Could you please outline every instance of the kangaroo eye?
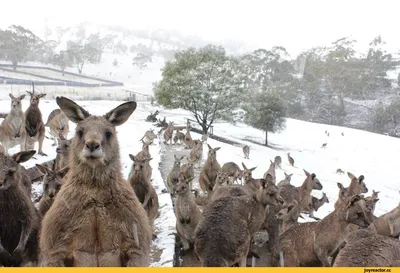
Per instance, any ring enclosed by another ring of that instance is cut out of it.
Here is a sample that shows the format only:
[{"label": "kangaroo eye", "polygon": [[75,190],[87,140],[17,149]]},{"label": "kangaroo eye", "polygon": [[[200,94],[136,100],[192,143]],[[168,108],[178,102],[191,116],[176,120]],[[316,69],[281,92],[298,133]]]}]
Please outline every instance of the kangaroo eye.
[{"label": "kangaroo eye", "polygon": [[106,131],[105,134],[107,140],[110,140],[112,136],[112,133],[110,131]]},{"label": "kangaroo eye", "polygon": [[77,133],[78,137],[81,138],[83,137],[83,130],[78,130]]}]

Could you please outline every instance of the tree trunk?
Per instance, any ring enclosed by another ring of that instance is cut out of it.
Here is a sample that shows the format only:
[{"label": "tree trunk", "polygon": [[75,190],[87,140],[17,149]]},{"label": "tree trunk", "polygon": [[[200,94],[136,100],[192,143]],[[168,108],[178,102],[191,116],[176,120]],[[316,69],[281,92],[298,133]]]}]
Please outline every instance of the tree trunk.
[{"label": "tree trunk", "polygon": [[206,123],[199,124],[203,127],[202,128],[203,134],[207,134],[208,130],[207,125]]},{"label": "tree trunk", "polygon": [[268,146],[268,132],[266,129],[265,134],[265,146]]}]

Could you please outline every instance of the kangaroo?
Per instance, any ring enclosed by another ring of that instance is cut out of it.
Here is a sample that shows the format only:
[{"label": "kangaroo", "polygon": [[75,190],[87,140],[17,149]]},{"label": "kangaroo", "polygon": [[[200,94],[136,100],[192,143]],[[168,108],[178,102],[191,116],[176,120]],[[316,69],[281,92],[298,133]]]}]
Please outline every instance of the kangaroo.
[{"label": "kangaroo", "polygon": [[[146,211],[150,222],[150,226],[153,227],[154,225],[154,221],[157,217],[159,212],[159,205],[158,196],[154,188],[148,179],[146,172],[145,164],[153,159],[151,158],[142,159],[130,154],[128,155],[133,162],[131,174],[128,179],[128,180],[140,202]],[[153,238],[156,238],[155,234],[153,234]]]},{"label": "kangaroo", "polygon": [[25,142],[25,150],[32,150],[36,142],[39,142],[39,147],[38,154],[44,156],[48,156],[42,151],[43,146],[43,142],[45,137],[45,128],[42,117],[42,114],[39,108],[39,104],[40,98],[46,97],[46,94],[38,94],[34,92],[25,91],[30,95],[30,105],[25,112],[25,130],[27,134]]},{"label": "kangaroo", "polygon": [[147,143],[149,143],[153,141],[157,138],[157,136],[154,132],[154,129],[149,129],[151,130],[146,131],[142,138],[139,140],[142,141],[144,140]]},{"label": "kangaroo", "polygon": [[20,151],[25,151],[25,147],[26,133],[24,123],[25,125],[25,118],[24,114],[22,110],[22,106],[21,101],[25,98],[25,94],[18,97],[14,97],[11,93],[9,95],[11,99],[11,108],[10,112],[4,119],[0,126],[0,140],[2,144],[4,152],[7,156],[9,153],[9,149],[17,145],[20,145]]},{"label": "kangaroo", "polygon": [[291,157],[290,153],[287,153],[289,163],[293,168],[294,166],[294,161],[293,157]]},{"label": "kangaroo", "polygon": [[208,267],[212,267],[231,266],[237,263],[241,266],[246,266],[246,262],[252,237],[260,229],[265,217],[265,209],[267,205],[277,205],[280,203],[279,199],[278,188],[273,183],[263,180],[259,190],[251,195],[246,195],[234,197],[230,196],[218,198],[209,204],[198,224],[195,233],[195,251],[203,266]]},{"label": "kangaroo", "polygon": [[[351,197],[351,196],[368,192],[368,189],[364,181],[365,177],[362,175],[359,176],[359,178],[355,177],[352,173],[348,172],[348,176],[351,180],[349,187],[343,189],[340,187],[344,187],[338,184],[338,186],[340,190],[339,195],[344,193],[346,197]],[[335,204],[335,207],[339,205],[343,198],[338,198],[338,199]]]},{"label": "kangaroo", "polygon": [[220,149],[220,147],[212,148],[208,143],[207,145],[209,149],[208,153],[208,157],[200,173],[199,179],[199,183],[200,187],[204,193],[210,195],[212,192],[215,182],[217,176],[217,172],[221,169],[220,165],[217,160],[216,156],[216,152]]},{"label": "kangaroo", "polygon": [[400,240],[377,234],[367,229],[360,229],[348,234],[345,240],[346,244],[340,251],[335,260],[333,266],[338,267],[376,267],[380,266],[385,267],[396,267],[400,266]]},{"label": "kangaroo", "polygon": [[183,172],[185,179],[187,179],[191,190],[192,188],[192,182],[195,176],[194,169],[194,165],[190,158],[186,157],[186,158],[188,162],[182,165],[181,164],[180,171]]},{"label": "kangaroo", "polygon": [[20,163],[28,161],[37,151],[23,151],[12,156],[8,156],[4,154],[0,154],[0,162],[2,167],[0,169],[0,228],[0,266],[13,266],[36,265],[38,256],[38,232],[40,224],[40,217],[24,186],[22,169]]},{"label": "kangaroo", "polygon": [[281,168],[282,159],[281,156],[276,156],[274,160],[275,166]]},{"label": "kangaroo", "polygon": [[366,202],[367,206],[369,206],[370,209],[373,213],[375,209],[375,205],[377,201],[375,200],[379,200],[378,198],[379,190],[378,192],[373,190],[373,192],[371,196],[369,196],[365,197]]},{"label": "kangaroo", "polygon": [[275,163],[271,160],[270,159],[270,164],[269,168],[264,174],[263,178],[266,179],[267,174],[270,174],[272,177],[274,185],[276,182],[276,178],[275,167],[276,169]]},{"label": "kangaroo", "polygon": [[173,139],[173,135],[174,127],[173,122],[170,122],[168,126],[164,132],[164,144],[168,144],[168,141],[170,141],[171,146],[172,144]]},{"label": "kangaroo", "polygon": [[185,157],[183,156],[179,158],[175,155],[174,156],[174,160],[175,158],[174,164],[172,169],[169,173],[167,177],[167,180],[169,191],[172,195],[173,197],[175,194],[176,186],[178,182],[178,176],[180,172],[181,162],[181,160]]},{"label": "kangaroo", "polygon": [[318,211],[319,208],[326,203],[329,203],[329,200],[325,193],[321,193],[324,195],[319,199],[313,196],[312,197],[312,202],[310,208],[310,212],[309,217],[319,220],[321,219],[316,218],[313,214],[314,211]]},{"label": "kangaroo", "polygon": [[230,184],[230,182],[229,178],[227,174],[221,171],[218,171],[217,174],[215,181],[215,184],[213,188],[212,192],[216,192],[214,191],[219,187],[226,186]]},{"label": "kangaroo", "polygon": [[282,254],[284,266],[290,267],[297,266],[330,266],[329,258],[343,242],[346,235],[349,224],[354,224],[364,228],[369,225],[372,214],[365,206],[365,201],[363,197],[359,195],[355,195],[346,199],[346,202],[342,204],[336,209],[319,222],[309,222],[296,225],[282,234],[279,239],[279,243]]},{"label": "kangaroo", "polygon": [[186,132],[184,142],[187,148],[192,149],[193,147],[193,140],[190,133],[190,125],[188,120],[186,128]]},{"label": "kangaroo", "polygon": [[246,146],[243,146],[242,150],[243,150],[244,157],[245,159],[249,159],[250,147],[248,145],[244,145]]},{"label": "kangaroo", "polygon": [[203,143],[199,141],[199,142],[192,147],[190,151],[189,157],[190,161],[194,163],[195,165],[196,163],[198,164],[197,168],[200,168],[203,156]]},{"label": "kangaroo", "polygon": [[336,174],[344,174],[344,171],[341,169],[339,168],[336,170]]},{"label": "kangaroo", "polygon": [[294,199],[298,201],[301,212],[310,213],[310,206],[312,202],[312,198],[311,194],[312,190],[322,190],[323,186],[322,185],[314,173],[311,174],[305,170],[303,170],[306,176],[306,178],[303,183],[300,187],[295,187],[291,185],[284,186],[280,187],[280,194],[285,201],[289,203]]},{"label": "kangaroo", "polygon": [[61,135],[65,138],[67,137],[69,130],[69,121],[67,117],[61,110],[62,109],[56,109],[51,112],[45,125],[45,127],[48,126],[50,130],[50,134],[53,136],[54,142],[51,146],[57,146],[61,139],[60,140],[60,135]]},{"label": "kangaroo", "polygon": [[287,185],[291,185],[290,183],[292,175],[294,174],[292,173],[293,174],[288,174],[285,172],[284,171],[285,179],[281,181],[277,184],[279,188],[280,187]]},{"label": "kangaroo", "polygon": [[157,118],[156,117],[159,113],[159,111],[157,110],[153,113],[149,113],[151,114],[147,116],[146,119],[147,122],[157,122]]},{"label": "kangaroo", "polygon": [[40,164],[36,164],[36,166],[40,172],[44,175],[43,182],[43,194],[40,200],[38,209],[41,216],[43,217],[49,209],[53,203],[55,198],[61,187],[63,178],[69,171],[69,167],[68,166],[58,171],[51,170],[51,169],[45,166]]},{"label": "kangaroo", "polygon": [[189,184],[192,178],[190,176],[187,180],[182,173],[180,173],[179,181],[176,188],[176,193],[177,195],[175,201],[174,208],[176,216],[176,229],[178,234],[181,239],[182,244],[184,250],[188,250],[193,247],[195,236],[195,230],[199,221],[200,221],[202,215],[195,202],[193,194],[191,193]]},{"label": "kangaroo", "polygon": [[56,168],[55,170],[60,170],[68,166],[70,149],[71,145],[73,139],[65,139],[60,133],[60,141],[56,150],[57,155],[56,158],[55,162]]},{"label": "kangaroo", "polygon": [[294,200],[290,203],[285,203],[275,216],[276,218],[277,219],[281,221],[281,224],[279,234],[280,235],[289,229],[298,224],[298,219],[300,215],[300,209],[296,200]]},{"label": "kangaroo", "polygon": [[[252,176],[252,171],[253,171],[258,167],[255,167],[248,169],[244,163],[242,161],[242,165],[244,169],[243,171],[244,185],[248,187],[254,191],[256,191],[260,186],[261,179],[254,179]],[[271,177],[270,174],[269,176]]]},{"label": "kangaroo", "polygon": [[175,135],[173,141],[174,139],[174,143],[177,144],[178,140],[182,145],[184,143],[185,135],[184,133],[180,132],[180,130],[179,129],[175,129],[176,131]]},{"label": "kangaroo", "polygon": [[242,180],[243,174],[243,172],[237,164],[233,162],[227,162],[222,166],[221,171],[227,174],[230,180],[230,184],[236,183],[238,179],[241,180]]},{"label": "kangaroo", "polygon": [[[383,236],[387,236],[397,238],[400,236],[400,204],[392,210],[382,215],[373,221],[369,228],[371,230],[378,234]],[[377,202],[380,199],[374,199],[373,201]]]},{"label": "kangaroo", "polygon": [[52,205],[44,217],[42,222],[40,242],[40,266],[50,267],[57,266],[65,266],[66,262],[75,266],[148,266],[152,232],[146,212],[139,201],[133,189],[122,176],[119,146],[115,127],[124,124],[136,108],[137,104],[133,101],[125,102],[102,116],[94,116],[73,101],[64,97],[57,97],[56,102],[69,119],[76,124],[75,136],[72,142],[69,164],[70,169],[63,184]]}]

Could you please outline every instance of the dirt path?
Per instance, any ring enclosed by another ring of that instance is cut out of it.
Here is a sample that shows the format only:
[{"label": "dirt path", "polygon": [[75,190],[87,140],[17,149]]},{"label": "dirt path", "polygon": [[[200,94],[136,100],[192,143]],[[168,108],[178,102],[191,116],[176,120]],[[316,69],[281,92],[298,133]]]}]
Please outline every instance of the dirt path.
[{"label": "dirt path", "polygon": [[[174,155],[177,155],[178,157],[185,156],[189,155],[190,150],[184,149],[183,145],[164,145],[163,154],[162,152],[161,158],[160,171],[165,184],[167,186],[167,178],[168,174],[172,168],[174,163]],[[174,263],[174,267],[190,267],[201,266],[197,257],[195,253],[191,250],[183,254],[180,250],[179,243],[179,238],[177,238],[177,245],[175,251]],[[193,188],[198,188],[198,178],[200,169],[195,169],[195,177],[193,181]],[[183,163],[187,163],[184,159]]]}]

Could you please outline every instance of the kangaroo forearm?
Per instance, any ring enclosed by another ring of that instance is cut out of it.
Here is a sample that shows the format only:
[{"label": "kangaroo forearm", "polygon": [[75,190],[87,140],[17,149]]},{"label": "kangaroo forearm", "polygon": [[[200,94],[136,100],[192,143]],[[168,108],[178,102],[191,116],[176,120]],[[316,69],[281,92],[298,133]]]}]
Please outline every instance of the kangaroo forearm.
[{"label": "kangaroo forearm", "polygon": [[16,248],[19,249],[24,249],[31,233],[32,229],[31,225],[22,225],[20,239],[18,244]]},{"label": "kangaroo forearm", "polygon": [[145,197],[143,204],[143,207],[146,207],[150,199],[150,194],[147,194]]}]

